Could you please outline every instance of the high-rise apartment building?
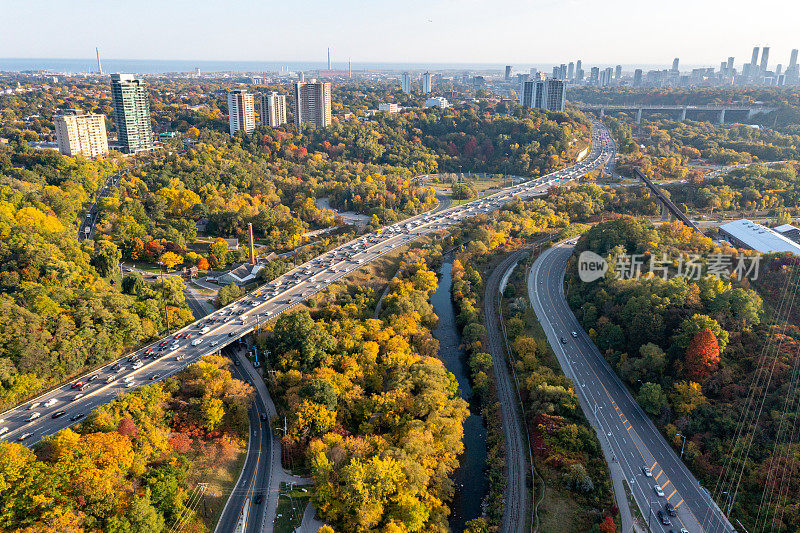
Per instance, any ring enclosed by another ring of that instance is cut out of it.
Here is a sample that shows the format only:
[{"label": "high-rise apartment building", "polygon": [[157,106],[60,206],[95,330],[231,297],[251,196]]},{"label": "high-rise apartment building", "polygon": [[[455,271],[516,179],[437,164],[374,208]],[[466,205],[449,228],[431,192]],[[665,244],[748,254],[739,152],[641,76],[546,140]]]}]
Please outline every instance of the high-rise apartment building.
[{"label": "high-rise apartment building", "polygon": [[58,147],[59,151],[64,155],[73,156],[80,154],[92,158],[109,153],[104,114],[82,113],[76,110],[70,112],[58,115],[53,117]]},{"label": "high-rise apartment building", "polygon": [[754,47],[753,50],[751,60],[751,66],[754,67],[758,64],[759,47]]},{"label": "high-rise apartment building", "polygon": [[622,66],[620,65],[616,65],[614,74],[614,78],[615,80],[619,80],[621,78],[622,72]]},{"label": "high-rise apartment building", "polygon": [[762,50],[760,69],[761,73],[764,74],[768,71],[768,64],[770,47],[765,46]]},{"label": "high-rise apartment building", "polygon": [[523,83],[520,95],[520,104],[525,107],[545,109],[551,111],[564,111],[566,96],[566,81],[557,79],[548,79],[546,80],[539,80],[527,81]]},{"label": "high-rise apartment building", "polygon": [[316,128],[326,127],[331,124],[331,86],[330,82],[321,82],[314,79],[309,82],[301,82],[295,83],[295,112],[294,116],[295,124],[299,126],[305,123],[313,124]]},{"label": "high-rise apartment building", "polygon": [[401,87],[403,92],[407,94],[411,93],[411,80],[409,72],[403,72],[401,80]]},{"label": "high-rise apartment building", "polygon": [[642,77],[643,73],[642,69],[635,69],[634,74],[634,76],[633,85],[637,87],[642,85]]},{"label": "high-rise apartment building", "polygon": [[590,75],[589,84],[592,85],[598,85],[599,83],[599,76],[600,72],[599,67],[592,67],[590,71]]},{"label": "high-rise apartment building", "polygon": [[229,132],[232,135],[239,131],[243,131],[249,134],[255,130],[255,114],[254,95],[244,90],[237,89],[229,92],[228,97]]},{"label": "high-rise apartment building", "polygon": [[511,77],[512,70],[512,66],[510,65],[506,65],[505,68],[505,74],[504,78],[506,81],[510,81]]},{"label": "high-rise apartment building", "polygon": [[572,80],[574,79],[575,67],[575,66],[574,62],[569,62],[568,65],[567,79]]},{"label": "high-rise apartment building", "polygon": [[430,72],[424,72],[422,79],[422,93],[428,93],[432,92],[432,80]]},{"label": "high-rise apartment building", "polygon": [[269,94],[261,94],[261,122],[271,127],[276,127],[287,123],[286,102],[286,96],[273,91]]},{"label": "high-rise apartment building", "polygon": [[111,90],[114,103],[118,142],[126,153],[135,153],[140,151],[153,149],[154,143],[154,137],[151,125],[149,101],[147,87],[145,81],[131,74],[114,73],[111,77]]},{"label": "high-rise apartment building", "polygon": [[679,70],[679,58],[674,58],[673,61],[671,70],[674,72],[678,72]]}]

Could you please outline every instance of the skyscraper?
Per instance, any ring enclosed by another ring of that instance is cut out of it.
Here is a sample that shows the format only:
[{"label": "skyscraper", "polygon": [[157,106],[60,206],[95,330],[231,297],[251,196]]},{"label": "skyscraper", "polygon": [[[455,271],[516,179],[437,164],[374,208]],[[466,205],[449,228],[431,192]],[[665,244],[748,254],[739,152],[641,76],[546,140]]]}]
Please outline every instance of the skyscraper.
[{"label": "skyscraper", "polygon": [[430,72],[424,72],[422,79],[422,93],[428,93],[432,92],[432,81]]},{"label": "skyscraper", "polygon": [[313,124],[317,128],[330,126],[331,122],[331,86],[330,82],[320,82],[316,80],[312,80],[309,82],[301,82],[295,83],[295,112],[294,117],[295,123],[298,127],[305,123]]},{"label": "skyscraper", "polygon": [[[751,63],[750,63],[752,67],[755,67],[758,63],[759,47],[754,47],[753,50],[752,54]],[[752,71],[755,68],[751,68]]]},{"label": "skyscraper", "polygon": [[246,91],[237,89],[228,93],[229,132],[232,135],[241,130],[249,134],[255,130],[255,116],[254,99],[253,94]]},{"label": "skyscraper", "polygon": [[734,64],[735,57],[728,57],[726,67],[730,74],[734,73],[733,72]]},{"label": "skyscraper", "polygon": [[89,158],[93,158],[109,152],[105,124],[105,118],[103,114],[83,113],[77,110],[71,110],[62,114],[54,116],[53,119],[59,151],[65,155],[74,156],[80,153]]},{"label": "skyscraper", "polygon": [[769,52],[770,48],[766,46],[762,48],[762,54],[761,59],[760,70],[762,74],[766,73],[768,68]]},{"label": "skyscraper", "polygon": [[679,58],[674,58],[673,61],[671,70],[674,72],[678,72],[679,70]]},{"label": "skyscraper", "polygon": [[574,62],[569,62],[568,67],[567,78],[570,80],[574,80],[575,66]]},{"label": "skyscraper", "polygon": [[798,64],[797,59],[798,61],[798,49],[793,49],[792,51],[791,49],[790,59],[788,68],[792,68],[796,66]]},{"label": "skyscraper", "polygon": [[554,79],[549,79],[545,80],[539,80],[527,81],[523,83],[520,95],[520,104],[525,107],[545,109],[551,111],[563,111],[565,106],[566,84],[564,80]]},{"label": "skyscraper", "polygon": [[275,127],[287,123],[286,106],[286,96],[273,91],[271,94],[261,94],[261,122],[271,127]]},{"label": "skyscraper", "polygon": [[411,93],[411,84],[410,75],[407,71],[402,74],[401,83],[401,87],[403,92],[407,94]]},{"label": "skyscraper", "polygon": [[619,80],[621,77],[622,72],[622,68],[621,65],[616,65],[615,69],[615,73],[614,76],[615,80]]},{"label": "skyscraper", "polygon": [[598,85],[599,81],[599,67],[592,67],[590,71],[590,75],[589,84],[592,85]]},{"label": "skyscraper", "polygon": [[512,66],[510,65],[506,65],[505,68],[505,75],[504,79],[508,82],[511,78]]},{"label": "skyscraper", "polygon": [[114,103],[118,142],[126,153],[135,153],[140,151],[153,149],[154,144],[154,138],[151,126],[149,101],[147,87],[145,81],[130,74],[114,73],[111,77],[111,90]]},{"label": "skyscraper", "polygon": [[643,73],[642,69],[635,69],[634,74],[634,78],[633,85],[637,87],[641,86],[642,80],[642,73]]}]

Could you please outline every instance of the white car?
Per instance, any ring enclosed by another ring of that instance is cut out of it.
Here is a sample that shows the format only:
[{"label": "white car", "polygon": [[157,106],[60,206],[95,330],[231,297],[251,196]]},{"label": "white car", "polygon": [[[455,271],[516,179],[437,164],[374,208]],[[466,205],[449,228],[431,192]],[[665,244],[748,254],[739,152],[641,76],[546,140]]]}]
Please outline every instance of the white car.
[{"label": "white car", "polygon": [[4,428],[0,428],[0,435],[2,435],[8,432],[9,430],[9,428],[7,427],[2,427]]},{"label": "white car", "polygon": [[56,398],[52,398],[45,402],[44,405],[46,407],[50,407],[56,404],[58,400]]},{"label": "white car", "polygon": [[655,493],[660,497],[664,497],[665,495],[663,490],[660,485],[654,485],[654,487],[653,488]]},{"label": "white car", "polygon": [[142,367],[143,365],[144,364],[140,361],[137,361],[132,367],[134,370]]},{"label": "white car", "polygon": [[219,341],[214,341],[210,344],[213,348],[213,346],[217,346],[219,343]]},{"label": "white car", "polygon": [[34,412],[28,417],[27,421],[32,421],[41,417],[41,413],[37,412]]}]

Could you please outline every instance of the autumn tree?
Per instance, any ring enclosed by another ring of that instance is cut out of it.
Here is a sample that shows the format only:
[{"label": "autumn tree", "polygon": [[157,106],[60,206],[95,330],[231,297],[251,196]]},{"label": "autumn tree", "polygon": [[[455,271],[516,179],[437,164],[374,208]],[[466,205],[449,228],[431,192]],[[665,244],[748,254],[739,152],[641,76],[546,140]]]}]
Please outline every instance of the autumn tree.
[{"label": "autumn tree", "polygon": [[178,265],[183,264],[183,258],[179,255],[173,252],[164,252],[159,258],[159,262],[163,264],[166,270],[172,270]]},{"label": "autumn tree", "polygon": [[685,366],[688,378],[694,381],[701,382],[705,380],[710,374],[718,369],[720,361],[720,352],[718,342],[716,336],[709,328],[706,328],[695,334],[686,351]]}]

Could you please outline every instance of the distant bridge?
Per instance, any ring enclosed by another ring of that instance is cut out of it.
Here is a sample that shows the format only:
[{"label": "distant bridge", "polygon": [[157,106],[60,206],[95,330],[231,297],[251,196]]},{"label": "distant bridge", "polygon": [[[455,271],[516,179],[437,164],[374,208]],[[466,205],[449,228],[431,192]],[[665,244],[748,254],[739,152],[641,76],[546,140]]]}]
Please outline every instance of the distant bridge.
[{"label": "distant bridge", "polygon": [[688,113],[707,112],[717,113],[717,124],[725,124],[726,112],[746,112],[748,120],[755,115],[775,111],[776,107],[757,105],[674,105],[642,104],[577,104],[580,110],[587,111],[597,111],[602,117],[606,112],[623,111],[636,111],[636,124],[641,122],[643,111],[656,111],[679,112],[681,121],[686,120]]},{"label": "distant bridge", "polygon": [[670,198],[666,196],[659,186],[652,181],[638,168],[634,168],[634,171],[637,177],[642,180],[655,195],[664,208],[668,211],[672,218],[679,220],[688,227],[702,234],[702,232],[698,226],[684,214]]}]

